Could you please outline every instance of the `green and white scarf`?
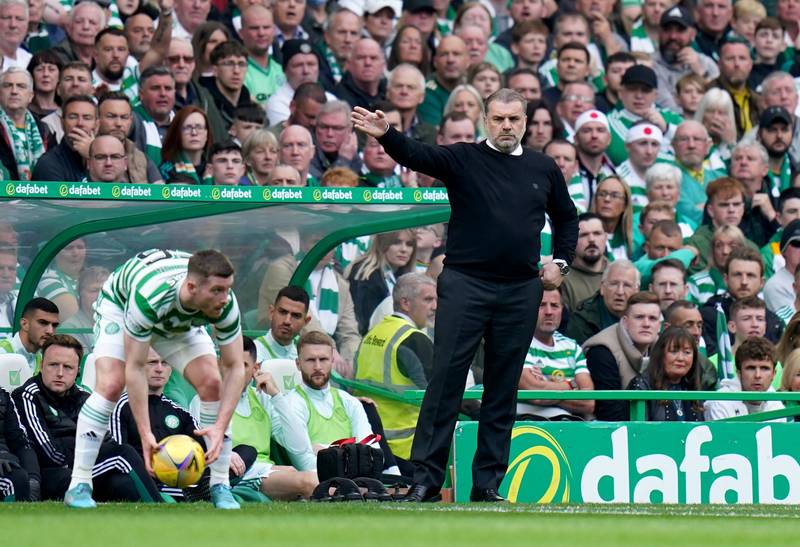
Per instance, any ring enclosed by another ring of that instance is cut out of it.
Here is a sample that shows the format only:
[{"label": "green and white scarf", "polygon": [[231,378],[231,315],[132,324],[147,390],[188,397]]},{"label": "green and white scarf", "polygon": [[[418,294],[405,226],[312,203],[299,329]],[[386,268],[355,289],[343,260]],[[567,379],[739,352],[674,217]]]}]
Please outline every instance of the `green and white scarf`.
[{"label": "green and white scarf", "polygon": [[19,129],[4,110],[0,107],[0,120],[11,142],[15,163],[17,164],[20,180],[31,180],[32,168],[45,151],[43,142],[34,118],[30,111],[26,111],[25,116],[24,128]]},{"label": "green and white scarf", "polygon": [[367,252],[371,240],[370,236],[361,236],[342,243],[336,248],[334,255],[334,260],[343,271],[355,260]]},{"label": "green and white scarf", "polygon": [[[133,112],[139,115],[143,123],[145,131],[145,141],[146,146],[145,153],[147,157],[157,165],[160,165],[162,161],[161,158],[162,140],[159,132],[158,127],[144,107],[142,103],[137,101],[133,108]],[[174,112],[170,112],[170,120],[174,119]]]},{"label": "green and white scarf", "polygon": [[339,305],[339,287],[334,268],[330,264],[320,268],[315,269],[310,275],[304,287],[310,298],[310,311],[319,321],[324,331],[333,337],[338,323]]},{"label": "green and white scarf", "polygon": [[789,160],[788,154],[784,154],[783,160],[780,168],[780,172],[776,174],[770,169],[768,176],[770,180],[770,191],[773,197],[778,197],[782,191],[790,187],[791,185],[791,163]]},{"label": "green and white scarf", "polygon": [[336,83],[338,83],[341,81],[343,74],[338,62],[335,56],[332,51],[328,48],[326,44],[323,42],[320,47],[322,53],[330,67],[333,78]]},{"label": "green and white scarf", "polygon": [[653,43],[646,31],[643,20],[641,17],[633,24],[630,35],[631,51],[636,52],[642,52],[650,54],[655,53],[655,48]]},{"label": "green and white scarf", "polygon": [[192,178],[195,182],[195,184],[205,184],[209,185],[213,184],[213,176],[203,174],[202,179],[201,178],[201,174],[198,174],[193,164],[188,160],[183,152],[180,152],[176,162],[174,162],[173,167],[176,175],[184,175]]},{"label": "green and white scarf", "polygon": [[393,173],[393,174],[386,176],[368,172],[362,176],[362,181],[366,186],[378,188],[403,188],[403,185],[399,175]]}]

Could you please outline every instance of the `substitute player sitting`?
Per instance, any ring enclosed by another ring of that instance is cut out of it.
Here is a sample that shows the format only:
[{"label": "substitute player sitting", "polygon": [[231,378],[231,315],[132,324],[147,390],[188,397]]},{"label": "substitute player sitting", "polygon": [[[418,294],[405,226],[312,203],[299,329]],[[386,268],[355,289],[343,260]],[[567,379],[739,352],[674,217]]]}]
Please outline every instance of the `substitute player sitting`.
[{"label": "substitute player sitting", "polygon": [[[97,377],[96,390],[87,400],[79,414],[72,479],[64,502],[70,507],[91,508],[96,505],[92,497],[91,469],[96,460],[101,440],[108,430],[109,418],[126,383],[130,407],[138,427],[146,467],[152,472],[150,461],[157,444],[151,429],[148,411],[148,393],[145,363],[151,346],[193,385],[200,398],[200,424],[202,428],[196,434],[206,436],[207,460],[211,467],[211,498],[216,508],[238,509],[239,505],[231,494],[228,473],[232,442],[226,432],[244,381],[244,371],[240,315],[236,300],[231,290],[234,280],[234,269],[227,257],[215,250],[203,250],[192,255],[179,251],[154,249],[140,253],[115,270],[104,285],[96,306],[96,330],[98,334],[95,347]],[[224,373],[221,379],[214,345],[205,327],[212,324],[219,349],[221,366]]]}]

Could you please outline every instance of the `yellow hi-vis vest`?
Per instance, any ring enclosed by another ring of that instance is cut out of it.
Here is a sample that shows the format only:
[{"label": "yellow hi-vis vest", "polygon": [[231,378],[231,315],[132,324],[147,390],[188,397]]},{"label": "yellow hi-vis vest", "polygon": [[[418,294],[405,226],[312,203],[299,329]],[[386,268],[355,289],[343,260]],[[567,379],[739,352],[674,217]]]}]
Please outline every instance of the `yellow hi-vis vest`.
[{"label": "yellow hi-vis vest", "polygon": [[[360,345],[356,359],[355,380],[398,392],[416,388],[415,384],[399,371],[397,358],[397,350],[400,344],[413,333],[421,331],[408,321],[395,315],[390,315],[368,332]],[[420,407],[391,400],[374,394],[356,393],[365,395],[373,399],[377,404],[388,443],[393,453],[401,458],[409,459]]]}]

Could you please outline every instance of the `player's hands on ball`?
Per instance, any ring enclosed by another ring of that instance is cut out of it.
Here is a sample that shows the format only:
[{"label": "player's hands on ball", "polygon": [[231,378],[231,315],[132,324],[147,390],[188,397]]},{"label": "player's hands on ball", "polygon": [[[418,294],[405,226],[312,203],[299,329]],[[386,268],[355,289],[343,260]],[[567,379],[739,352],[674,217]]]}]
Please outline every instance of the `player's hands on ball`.
[{"label": "player's hands on ball", "polygon": [[213,463],[218,458],[221,451],[224,438],[224,428],[217,424],[195,431],[195,435],[206,437],[206,443],[208,448],[205,455],[206,465]]},{"label": "player's hands on ball", "polygon": [[144,435],[139,434],[141,438],[142,452],[146,470],[150,476],[155,476],[152,466],[152,457],[154,453],[158,451],[158,444],[152,433],[147,433]]},{"label": "player's hands on ball", "polygon": [[384,112],[380,110],[376,110],[375,112],[371,112],[361,107],[355,107],[351,115],[351,120],[355,129],[373,137],[379,138],[385,134],[388,130],[388,123],[386,120]]}]

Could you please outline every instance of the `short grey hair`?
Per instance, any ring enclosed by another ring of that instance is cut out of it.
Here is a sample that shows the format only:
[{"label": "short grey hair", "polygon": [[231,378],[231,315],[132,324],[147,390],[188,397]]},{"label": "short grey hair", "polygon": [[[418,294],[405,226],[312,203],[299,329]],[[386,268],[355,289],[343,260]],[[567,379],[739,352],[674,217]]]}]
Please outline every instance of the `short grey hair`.
[{"label": "short grey hair", "polygon": [[657,163],[653,165],[646,171],[645,176],[646,189],[649,191],[653,185],[657,182],[665,180],[671,181],[677,184],[678,189],[680,189],[682,178],[682,173],[680,169],[674,165],[667,163]]},{"label": "short grey hair", "polygon": [[28,82],[29,88],[32,92],[34,84],[32,74],[25,68],[19,67],[11,67],[0,73],[0,87],[4,84],[6,77],[11,74],[19,73],[24,74]]},{"label": "short grey hair", "polygon": [[401,63],[389,72],[388,77],[388,81],[390,85],[396,75],[401,71],[411,71],[415,73],[415,76],[418,80],[419,89],[424,92],[426,86],[426,82],[424,74],[415,66],[411,64],[407,63]]},{"label": "short grey hair", "polygon": [[493,93],[485,99],[484,106],[484,111],[488,111],[490,104],[496,101],[506,104],[514,102],[520,102],[522,105],[523,112],[527,112],[527,100],[518,92],[509,88],[501,88]]},{"label": "short grey hair", "polygon": [[397,311],[400,309],[400,303],[402,299],[413,300],[420,294],[421,287],[428,286],[436,287],[436,281],[428,275],[417,272],[413,272],[402,275],[398,278],[392,293],[393,305],[394,310]]},{"label": "short grey hair", "polygon": [[101,30],[107,26],[108,22],[107,18],[106,13],[103,7],[96,2],[92,1],[82,1],[81,3],[76,3],[68,15],[69,20],[70,24],[74,19],[74,16],[79,8],[84,10],[89,7],[94,7],[98,9],[100,13],[101,17],[99,26]]},{"label": "short grey hair", "polygon": [[604,271],[601,278],[601,283],[605,283],[612,272],[613,271],[622,270],[633,271],[635,275],[635,282],[638,290],[641,283],[641,274],[635,264],[629,260],[625,259],[619,259],[610,263],[608,267]]},{"label": "short grey hair", "polygon": [[337,7],[325,20],[323,23],[323,32],[327,32],[333,25],[334,20],[338,18],[341,14],[348,13],[357,17],[361,23],[363,28],[363,17],[353,11],[353,10],[346,7]]},{"label": "short grey hair", "polygon": [[749,149],[755,150],[763,164],[768,165],[769,161],[769,155],[767,150],[761,143],[750,138],[745,138],[735,145],[731,152],[731,158],[739,151]]},{"label": "short grey hair", "polygon": [[332,101],[328,101],[323,104],[318,115],[318,118],[322,116],[336,113],[340,113],[344,115],[349,125],[352,111],[350,106],[347,102],[340,100],[334,100]]},{"label": "short grey hair", "polygon": [[26,17],[29,17],[29,6],[27,0],[0,0],[0,9],[9,6],[15,5],[19,5],[24,7],[24,12]]},{"label": "short grey hair", "polygon": [[762,92],[766,92],[767,87],[777,80],[782,79],[790,79],[794,84],[794,77],[786,71],[774,71],[764,78],[761,84],[761,88]]}]

